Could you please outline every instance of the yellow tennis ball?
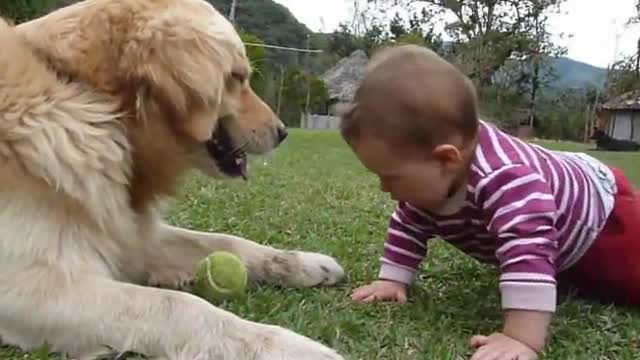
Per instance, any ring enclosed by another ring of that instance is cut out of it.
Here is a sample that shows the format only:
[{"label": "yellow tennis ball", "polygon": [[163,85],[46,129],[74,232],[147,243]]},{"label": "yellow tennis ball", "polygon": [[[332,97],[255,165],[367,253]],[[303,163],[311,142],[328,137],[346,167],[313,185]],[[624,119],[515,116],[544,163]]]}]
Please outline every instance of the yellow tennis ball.
[{"label": "yellow tennis ball", "polygon": [[199,261],[196,267],[193,288],[193,293],[198,296],[214,304],[217,304],[225,300],[234,299],[244,296],[248,280],[248,273],[246,267],[238,257],[230,252],[220,251],[213,253]]}]

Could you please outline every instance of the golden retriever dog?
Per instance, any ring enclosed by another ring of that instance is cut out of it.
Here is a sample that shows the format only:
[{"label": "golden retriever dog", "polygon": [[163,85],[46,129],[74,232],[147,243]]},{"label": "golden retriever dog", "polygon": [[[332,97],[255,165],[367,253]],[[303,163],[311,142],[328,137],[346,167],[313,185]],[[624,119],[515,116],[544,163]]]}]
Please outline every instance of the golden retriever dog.
[{"label": "golden retriever dog", "polygon": [[248,86],[252,70],[240,38],[229,22],[204,0],[88,0],[14,27],[0,21],[0,310],[0,337],[3,343],[29,350],[47,344],[51,350],[82,359],[106,352],[135,352],[158,359],[321,360],[343,359],[333,349],[282,327],[248,321],[181,290],[191,280],[193,264],[214,250],[228,250],[238,255],[248,267],[251,280],[291,287],[308,287],[335,284],[345,276],[342,267],[331,257],[316,253],[278,249],[228,234],[199,232],[168,225],[159,216],[161,202],[173,194],[181,173],[197,168],[213,178],[247,177],[247,155],[271,152],[286,136],[285,126]]}]

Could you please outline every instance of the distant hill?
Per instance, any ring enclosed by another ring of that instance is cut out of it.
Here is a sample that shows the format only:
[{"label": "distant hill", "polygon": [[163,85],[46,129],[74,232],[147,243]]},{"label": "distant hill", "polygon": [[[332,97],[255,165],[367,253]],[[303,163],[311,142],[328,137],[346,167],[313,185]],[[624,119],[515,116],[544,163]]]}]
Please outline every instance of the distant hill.
[{"label": "distant hill", "polygon": [[599,87],[603,87],[606,79],[606,69],[601,68],[562,56],[561,58],[555,59],[553,65],[558,78],[555,85],[561,88],[581,87],[587,85]]},{"label": "distant hill", "polygon": [[[297,20],[287,8],[271,0],[239,0],[236,9],[236,22],[243,30],[255,34],[267,43],[297,47],[305,46],[308,34],[312,34],[311,30]],[[231,0],[206,0],[210,3],[217,9],[225,15],[229,14]]]}]

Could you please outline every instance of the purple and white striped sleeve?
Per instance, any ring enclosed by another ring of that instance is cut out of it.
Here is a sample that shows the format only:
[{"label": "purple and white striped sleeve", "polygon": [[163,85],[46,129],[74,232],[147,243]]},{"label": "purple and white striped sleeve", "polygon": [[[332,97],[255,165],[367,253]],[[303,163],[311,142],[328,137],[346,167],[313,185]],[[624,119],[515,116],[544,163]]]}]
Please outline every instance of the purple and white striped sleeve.
[{"label": "purple and white striped sleeve", "polygon": [[556,286],[556,267],[554,263],[557,252],[557,231],[554,225],[557,217],[557,209],[551,188],[542,176],[526,166],[516,165],[504,167],[493,172],[479,182],[476,188],[477,200],[484,212],[489,232],[495,236],[498,242],[496,256],[500,264],[500,286],[503,308],[536,311],[555,312],[557,291]]},{"label": "purple and white striped sleeve", "polygon": [[379,274],[379,279],[391,280],[401,282],[409,285],[413,280],[420,264],[426,255],[427,251],[427,246],[426,242],[430,236],[428,232],[429,226],[426,225],[426,215],[419,210],[404,202],[400,202],[391,217],[387,231],[387,235],[381,260],[382,264]]}]

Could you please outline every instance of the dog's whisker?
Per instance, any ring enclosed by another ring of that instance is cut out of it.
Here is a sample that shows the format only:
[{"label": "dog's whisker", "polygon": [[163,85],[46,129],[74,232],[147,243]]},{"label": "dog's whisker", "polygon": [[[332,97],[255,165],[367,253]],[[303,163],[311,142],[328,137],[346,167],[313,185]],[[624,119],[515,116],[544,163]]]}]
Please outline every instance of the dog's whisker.
[{"label": "dog's whisker", "polygon": [[236,155],[243,155],[248,147],[249,146],[249,142],[245,142],[245,143],[239,146],[233,150],[232,149],[231,154]]}]

